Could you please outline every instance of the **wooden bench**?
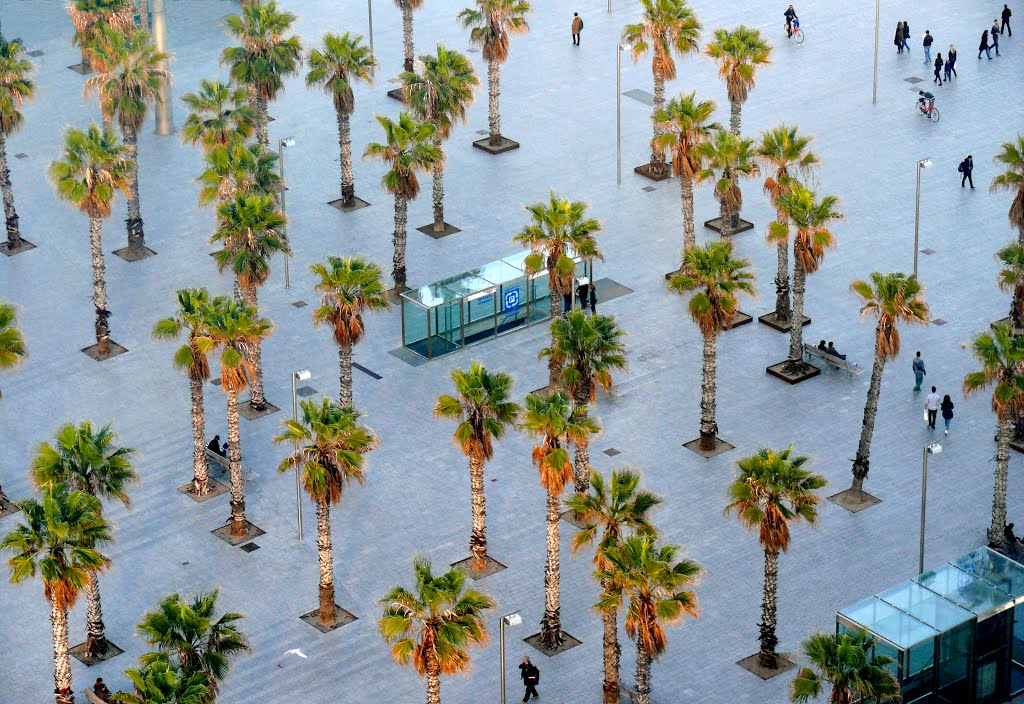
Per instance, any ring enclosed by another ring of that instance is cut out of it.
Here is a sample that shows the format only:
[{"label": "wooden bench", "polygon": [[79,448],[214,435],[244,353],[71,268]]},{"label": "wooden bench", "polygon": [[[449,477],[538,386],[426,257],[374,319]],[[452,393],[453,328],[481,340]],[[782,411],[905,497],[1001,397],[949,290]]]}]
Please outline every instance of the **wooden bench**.
[{"label": "wooden bench", "polygon": [[[218,470],[222,478],[230,474],[230,463],[228,458],[207,448],[205,452],[206,457],[211,460]],[[242,472],[243,481],[249,482],[259,478],[259,474],[248,468],[243,465]]]},{"label": "wooden bench", "polygon": [[861,366],[853,362],[839,358],[815,347],[805,343],[803,346],[803,353],[805,357],[818,359],[824,362],[829,367],[836,369],[841,369],[852,375],[860,375],[864,370]]},{"label": "wooden bench", "polygon": [[84,690],[85,700],[93,704],[107,704],[90,689]]}]

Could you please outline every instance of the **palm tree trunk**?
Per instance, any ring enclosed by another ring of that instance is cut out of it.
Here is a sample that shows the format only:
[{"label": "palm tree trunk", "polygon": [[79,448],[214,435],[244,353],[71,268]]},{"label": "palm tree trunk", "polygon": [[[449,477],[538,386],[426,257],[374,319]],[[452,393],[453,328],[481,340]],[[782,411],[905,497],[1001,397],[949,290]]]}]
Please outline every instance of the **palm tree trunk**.
[{"label": "palm tree trunk", "polygon": [[[560,290],[556,290],[555,282],[555,271],[552,265],[548,270],[548,283],[550,298],[549,302],[550,312],[550,318],[553,323],[563,314],[563,303],[562,298],[563,294]],[[548,361],[549,379],[548,390],[553,393],[561,385],[561,367],[553,355],[548,355]],[[554,349],[555,342],[553,325],[551,331],[551,345]]]},{"label": "palm tree trunk", "polygon": [[[792,316],[794,321],[802,321],[803,315],[803,308],[806,280],[806,273],[800,261],[799,256],[795,254],[793,269],[793,299]],[[788,373],[795,374],[802,372],[804,368],[802,335],[803,325],[793,324],[790,330],[790,342],[788,358],[785,369]]]},{"label": "palm tree trunk", "polygon": [[51,622],[53,638],[54,660],[55,699],[57,704],[74,704],[74,694],[72,688],[72,677],[69,654],[68,613],[66,608],[62,608],[51,602]]},{"label": "palm tree trunk", "polygon": [[734,223],[734,215],[729,207],[727,207],[725,194],[721,197],[719,197],[720,211],[719,224],[721,237],[728,237],[732,234]]},{"label": "palm tree trunk", "polygon": [[634,704],[651,704],[650,697],[651,665],[651,658],[638,641],[637,646],[635,684],[636,696],[634,700]]},{"label": "palm tree trunk", "polygon": [[684,251],[689,249],[695,246],[694,203],[693,179],[686,176],[680,176],[680,181],[682,196],[682,207],[684,230]]},{"label": "palm tree trunk", "polygon": [[493,147],[501,146],[502,138],[500,127],[500,112],[499,108],[500,88],[500,64],[493,59],[488,62],[488,89],[489,111],[489,145]]},{"label": "palm tree trunk", "polygon": [[136,256],[144,256],[146,252],[144,238],[143,221],[141,215],[138,178],[137,143],[137,134],[135,128],[130,125],[122,125],[122,133],[125,145],[125,153],[128,164],[128,174],[127,221],[128,253],[129,257]]},{"label": "palm tree trunk", "polygon": [[730,132],[736,136],[740,136],[741,122],[741,112],[742,104],[737,101],[730,101]]},{"label": "palm tree trunk", "polygon": [[393,243],[394,248],[393,261],[393,270],[392,274],[396,290],[403,292],[406,288],[406,258],[407,236],[407,212],[408,202],[404,196],[396,195],[395,200],[394,230]]},{"label": "palm tree trunk", "polygon": [[193,439],[193,464],[194,474],[190,490],[193,495],[199,497],[206,496],[210,490],[208,471],[208,463],[206,454],[203,384],[201,379],[190,377],[190,385],[191,407]]},{"label": "palm tree trunk", "polygon": [[[251,357],[249,361],[252,369],[252,377],[250,381],[250,395],[249,406],[254,411],[263,411],[266,407],[262,375],[262,364],[261,341],[257,339],[252,347]],[[258,314],[257,290],[255,286],[244,291],[247,301]]]},{"label": "palm tree trunk", "polygon": [[231,510],[230,525],[230,535],[234,538],[244,537],[248,532],[246,524],[244,491],[243,487],[240,443],[238,401],[238,391],[229,389],[227,396],[228,453],[230,481],[230,506]]},{"label": "palm tree trunk", "polygon": [[1022,321],[1022,311],[1024,311],[1024,284],[1019,284],[1014,287],[1014,292],[1011,306],[1010,317],[1015,330],[1019,330],[1024,324]]},{"label": "palm tree trunk", "polygon": [[428,664],[426,669],[427,683],[427,704],[441,704],[441,689],[440,668],[434,661],[434,656],[430,656],[431,660]]},{"label": "palm tree trunk", "polygon": [[702,394],[700,404],[701,412],[699,448],[704,451],[713,451],[717,444],[716,401],[716,382],[717,336],[713,334],[704,334],[703,340]]},{"label": "palm tree trunk", "polygon": [[254,87],[248,85],[249,99],[249,104],[256,115],[256,131],[257,141],[265,147],[269,146],[267,103],[257,94]]},{"label": "palm tree trunk", "polygon": [[759,662],[762,667],[773,669],[778,669],[779,665],[778,656],[775,650],[778,640],[776,636],[777,610],[777,584],[779,551],[766,549],[765,553],[763,598],[762,605],[762,619],[759,625],[760,631],[760,645]]},{"label": "palm tree trunk", "polygon": [[403,24],[404,71],[409,72],[413,71],[414,52],[413,39],[413,15],[409,0],[400,0],[401,4]]},{"label": "palm tree trunk", "polygon": [[469,463],[469,470],[471,485],[472,530],[469,547],[473,562],[474,569],[483,570],[486,565],[487,549],[486,526],[486,507],[484,477],[484,464],[482,459],[471,455]]},{"label": "palm tree trunk", "polygon": [[14,250],[21,245],[20,231],[18,223],[19,219],[15,210],[13,192],[8,165],[6,149],[6,140],[4,134],[0,130],[0,185],[6,222],[7,246],[9,250]]},{"label": "palm tree trunk", "polygon": [[441,152],[441,157],[434,169],[432,185],[433,212],[434,221],[432,230],[436,233],[443,233],[445,228],[444,217],[444,166],[445,154],[442,145],[442,139],[436,131],[433,140],[434,145]]},{"label": "palm tree trunk", "polygon": [[93,280],[93,299],[95,314],[94,324],[97,347],[97,355],[103,357],[108,354],[110,350],[108,318],[110,313],[106,308],[105,264],[103,256],[101,239],[102,219],[93,216],[90,220],[90,238]]},{"label": "palm tree trunk", "polygon": [[317,545],[319,557],[320,580],[319,585],[319,623],[324,626],[332,626],[335,622],[335,591],[333,575],[333,564],[332,543],[330,523],[330,506],[325,496],[316,499],[317,526],[318,530]]},{"label": "palm tree trunk", "polygon": [[345,345],[339,345],[338,351],[339,357],[339,379],[340,385],[339,404],[341,408],[353,408],[353,402],[352,359],[352,351],[351,346]]},{"label": "palm tree trunk", "polygon": [[1009,444],[1012,427],[1010,417],[999,419],[997,439],[997,448],[992,511],[992,521],[988,531],[988,537],[989,545],[995,549],[1002,549],[1004,545],[1004,529],[1006,525],[1006,505],[1009,450]]},{"label": "palm tree trunk", "polygon": [[[602,613],[603,627],[603,662],[604,668],[603,691],[603,704],[620,704],[620,695],[619,674],[621,649],[618,641],[617,618],[617,610],[609,610]],[[602,581],[602,588],[607,592],[611,585],[606,581]]]},{"label": "palm tree trunk", "polygon": [[[783,323],[791,319],[791,311],[789,281],[788,246],[788,242],[779,242],[777,246],[777,273],[775,278],[776,294],[775,319],[776,323]],[[780,212],[779,222],[787,222]]]},{"label": "palm tree trunk", "polygon": [[[589,456],[589,443],[585,435],[579,442],[575,443],[574,474],[575,494],[584,496],[589,493],[590,479],[592,468]],[[573,400],[575,408],[579,411],[579,422],[585,422],[588,417],[587,411],[589,399],[588,389],[578,388]]]},{"label": "palm tree trunk", "polygon": [[348,113],[342,110],[337,110],[337,117],[339,136],[341,172],[341,187],[342,205],[347,207],[353,205],[355,197],[351,141],[350,118]]},{"label": "palm tree trunk", "polygon": [[[880,348],[880,342],[881,332],[879,324],[876,328],[875,354],[863,418],[860,438],[856,455],[852,467],[853,481],[850,488],[859,494],[863,494],[863,483],[869,473],[869,463],[870,447],[875,423],[880,392],[881,377],[884,370],[885,360]],[[802,319],[796,314],[793,321]],[[794,321],[794,328],[800,327]],[[794,305],[794,314],[798,313]]]},{"label": "palm tree trunk", "polygon": [[[664,151],[658,140],[663,131],[661,124],[652,118],[654,129],[654,136],[651,143],[651,158],[649,170],[652,175],[661,175],[667,173],[667,165],[665,160]],[[656,66],[653,70],[654,96],[653,100],[654,104],[652,116],[657,114],[664,107],[665,97],[665,84],[664,71],[660,66]]]},{"label": "palm tree trunk", "polygon": [[93,574],[90,581],[85,587],[87,602],[86,627],[86,652],[89,658],[99,658],[109,650],[109,644],[105,636],[105,628],[103,617],[100,591],[97,576]]},{"label": "palm tree trunk", "polygon": [[545,612],[541,622],[541,641],[548,649],[554,649],[562,645],[563,639],[560,621],[560,615],[559,518],[560,498],[555,492],[547,490],[547,551],[544,575],[545,597]]}]

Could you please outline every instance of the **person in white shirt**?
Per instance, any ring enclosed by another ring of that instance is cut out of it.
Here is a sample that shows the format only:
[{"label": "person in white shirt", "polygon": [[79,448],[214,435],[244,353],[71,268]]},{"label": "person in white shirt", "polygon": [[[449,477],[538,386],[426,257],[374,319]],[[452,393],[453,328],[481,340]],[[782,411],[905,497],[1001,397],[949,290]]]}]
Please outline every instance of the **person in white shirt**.
[{"label": "person in white shirt", "polygon": [[924,405],[927,412],[927,420],[929,429],[935,429],[936,423],[937,413],[940,407],[941,402],[941,398],[936,392],[936,386],[931,386],[931,392],[925,399]]}]

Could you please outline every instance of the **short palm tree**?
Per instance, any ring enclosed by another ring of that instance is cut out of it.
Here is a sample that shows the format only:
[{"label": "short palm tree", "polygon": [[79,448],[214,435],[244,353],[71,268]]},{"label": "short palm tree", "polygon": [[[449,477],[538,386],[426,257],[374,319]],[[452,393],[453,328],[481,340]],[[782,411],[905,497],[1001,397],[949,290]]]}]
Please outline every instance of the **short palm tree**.
[{"label": "short palm tree", "polygon": [[455,125],[460,122],[465,123],[474,97],[474,90],[480,85],[472,63],[464,54],[438,44],[435,55],[420,56],[421,65],[419,72],[405,71],[399,77],[403,84],[403,91],[417,118],[434,124],[433,144],[441,153],[441,157],[433,171],[433,231],[439,233],[445,231],[443,175],[445,156],[442,144],[449,136]]},{"label": "short palm tree", "polygon": [[[572,539],[572,548],[574,552],[597,541],[594,559],[597,577],[608,571],[609,564],[605,553],[620,547],[623,539],[632,534],[653,536],[657,531],[649,521],[648,513],[661,503],[661,498],[650,492],[639,489],[640,473],[634,470],[626,468],[613,470],[607,483],[600,473],[594,472],[589,492],[585,495],[577,494],[566,501],[566,505],[582,519],[584,526]],[[603,661],[604,665],[603,700],[606,704],[620,704],[619,661],[621,650],[618,640],[617,619],[619,604],[616,602],[601,610],[603,622]],[[602,592],[614,592],[614,584],[605,577],[601,582]]]},{"label": "short palm tree", "polygon": [[699,449],[703,451],[712,451],[717,447],[716,396],[717,374],[717,339],[720,334],[730,328],[738,307],[738,294],[756,295],[749,260],[733,256],[733,243],[729,241],[717,241],[688,249],[684,252],[682,268],[669,280],[669,288],[678,295],[689,296],[688,309],[691,318],[700,330],[703,338],[703,353],[700,433]]},{"label": "short palm tree", "polygon": [[311,49],[308,59],[310,70],[305,79],[307,87],[320,87],[332,97],[337,117],[339,137],[341,181],[341,205],[346,208],[355,205],[355,186],[352,157],[350,119],[355,107],[353,84],[358,81],[372,83],[374,67],[376,63],[369,46],[363,42],[363,36],[346,33],[339,35],[328,33],[323,36],[323,49]]},{"label": "short palm tree", "polygon": [[13,191],[7,162],[6,139],[19,128],[23,119],[21,109],[25,101],[31,99],[35,92],[35,84],[29,77],[33,67],[31,62],[25,56],[24,47],[20,41],[8,41],[0,35],[0,187],[4,208],[7,239],[4,245],[8,252],[14,252],[22,246],[23,241],[20,236],[19,219],[15,209]]},{"label": "short palm tree", "polygon": [[73,41],[81,50],[81,68],[85,73],[95,68],[99,70],[106,70],[99,58],[94,55],[93,48],[102,41],[104,30],[108,28],[125,33],[132,31],[134,24],[134,15],[136,8],[134,0],[73,0],[68,8],[75,30]]},{"label": "short palm tree", "polygon": [[432,141],[436,128],[430,122],[419,122],[407,113],[403,111],[396,122],[382,115],[376,118],[384,131],[385,141],[381,143],[369,143],[365,149],[364,157],[384,162],[391,169],[382,177],[381,184],[395,199],[395,209],[393,243],[394,249],[392,275],[396,291],[406,291],[407,204],[418,195],[420,188],[416,172],[430,173],[441,162],[442,154]]},{"label": "short palm tree", "polygon": [[101,239],[102,221],[110,216],[113,199],[118,190],[127,195],[130,189],[130,176],[131,166],[125,157],[125,149],[112,132],[102,130],[94,124],[86,130],[69,129],[65,132],[62,158],[50,164],[49,175],[56,187],[60,198],[81,210],[89,219],[93,280],[93,299],[95,314],[96,355],[102,359],[111,353],[106,293],[105,268]]},{"label": "short palm tree", "polygon": [[1002,151],[994,157],[994,161],[1006,169],[1003,173],[997,175],[993,180],[990,187],[991,191],[1005,190],[1013,194],[1013,198],[1008,214],[1011,225],[1019,231],[1018,244],[1024,247],[1024,135],[1018,134],[1015,141],[1006,142],[1001,145]]},{"label": "short palm tree", "polygon": [[508,59],[511,36],[526,34],[530,30],[526,17],[533,11],[529,0],[475,0],[475,7],[463,9],[457,17],[464,28],[470,30],[470,43],[481,48],[482,56],[488,67],[489,132],[488,143],[489,147],[500,147],[507,139],[501,135],[500,112],[500,66]]},{"label": "short palm tree", "polygon": [[[21,331],[15,326],[17,322],[16,309],[11,305],[0,301],[0,370],[10,368],[20,363],[27,355],[27,348]],[[4,496],[0,491],[0,499]]]},{"label": "short palm tree", "polygon": [[149,644],[157,647],[158,651],[145,654],[140,659],[143,665],[149,667],[168,662],[177,667],[182,677],[190,678],[197,673],[203,674],[203,682],[209,693],[204,702],[214,702],[220,684],[227,676],[234,658],[250,649],[245,633],[240,629],[240,622],[244,617],[241,613],[230,612],[218,615],[216,606],[219,590],[197,594],[190,601],[175,593],[162,599],[156,609],[144,613],[136,629]]},{"label": "short palm tree", "polygon": [[560,617],[560,562],[559,519],[560,499],[567,483],[573,480],[573,466],[566,445],[586,442],[586,438],[598,431],[598,425],[578,409],[573,409],[567,396],[559,390],[546,399],[536,394],[527,395],[523,429],[538,440],[532,451],[533,462],[538,467],[541,485],[547,491],[547,555],[544,573],[545,601],[544,617],[541,622],[540,643],[550,650],[556,650],[564,641]]},{"label": "short palm tree", "polygon": [[186,374],[189,379],[193,443],[193,478],[187,489],[197,499],[206,496],[211,489],[206,451],[203,385],[211,378],[208,356],[213,344],[205,327],[206,308],[209,304],[210,296],[205,288],[193,289],[179,289],[176,293],[177,309],[174,316],[158,321],[154,326],[152,334],[156,339],[175,339],[185,334],[187,338],[184,344],[175,351],[173,361],[175,366]]},{"label": "short palm tree", "polygon": [[[796,179],[810,174],[820,160],[809,148],[812,137],[798,134],[797,127],[782,125],[762,132],[761,142],[756,146],[756,153],[765,172],[764,191],[774,202],[788,192]],[[788,254],[788,239],[776,243],[778,270],[775,280],[776,292],[776,302],[772,320],[777,324],[785,328],[790,321],[791,309]],[[776,221],[788,225],[785,212],[776,208]]]},{"label": "short palm tree", "polygon": [[901,272],[887,273],[874,272],[869,277],[870,281],[856,280],[851,284],[851,289],[861,300],[861,317],[872,317],[877,320],[875,334],[875,354],[866,402],[858,448],[852,467],[853,480],[852,489],[860,496],[863,492],[863,483],[869,471],[870,446],[876,418],[882,375],[886,362],[895,359],[900,350],[899,326],[909,324],[927,324],[929,317],[929,309],[923,298],[924,287],[915,276],[907,276]]},{"label": "short palm tree", "polygon": [[421,8],[424,4],[424,0],[395,0],[395,4],[402,13],[403,35],[403,70],[408,72],[413,70],[414,60],[413,27],[413,12]]},{"label": "short palm tree", "polygon": [[[576,276],[576,266],[575,257],[586,259],[603,259],[595,235],[602,230],[601,222],[587,215],[587,204],[582,201],[573,201],[559,196],[551,191],[548,203],[540,202],[525,207],[532,220],[512,240],[530,249],[532,253],[526,257],[525,264],[530,274],[546,270],[548,275],[550,317],[553,322],[562,315],[563,295],[572,291]],[[556,389],[560,382],[561,368],[554,356],[548,358],[549,389]]]},{"label": "short palm tree", "polygon": [[352,482],[362,484],[365,479],[365,455],[377,445],[377,439],[370,428],[358,424],[360,415],[355,409],[338,407],[325,398],[320,402],[306,400],[301,403],[301,419],[284,421],[285,431],[274,438],[274,442],[291,442],[295,449],[278,467],[281,472],[301,469],[302,484],[316,506],[318,536],[317,541],[320,571],[318,621],[323,626],[332,626],[337,623],[330,514],[330,507],[340,503],[345,486]]},{"label": "short palm tree", "polygon": [[[596,403],[598,389],[610,393],[613,383],[612,373],[624,370],[627,365],[623,341],[624,333],[613,316],[597,314],[588,317],[581,309],[568,312],[567,317],[554,319],[551,324],[552,346],[541,350],[540,357],[553,357],[561,369],[561,383],[570,396],[582,419],[586,419],[589,405]],[[591,467],[587,438],[583,438],[575,447],[574,480],[576,494],[585,496],[589,491]]]},{"label": "short palm tree", "polygon": [[790,686],[790,701],[801,704],[818,700],[830,688],[827,701],[833,704],[851,704],[858,701],[870,701],[882,704],[894,704],[901,701],[900,683],[892,673],[896,661],[887,656],[874,654],[874,639],[862,630],[842,634],[820,633],[811,635],[801,645],[802,652],[812,662],[812,667],[802,667]]},{"label": "short palm tree", "polygon": [[670,151],[672,156],[673,171],[679,179],[681,189],[684,239],[684,250],[696,245],[694,218],[693,184],[703,165],[701,157],[697,149],[698,145],[709,140],[715,131],[721,129],[717,123],[710,120],[717,106],[713,100],[697,101],[695,90],[670,100],[664,108],[655,113],[654,120],[661,128],[662,132],[657,139],[661,147]]},{"label": "short palm tree", "polygon": [[514,427],[521,409],[511,399],[512,378],[503,372],[489,372],[481,363],[473,361],[469,368],[452,370],[450,375],[455,387],[455,395],[442,394],[434,406],[434,412],[438,417],[460,421],[453,435],[454,441],[469,460],[472,513],[472,529],[469,546],[475,572],[486,568],[487,552],[484,464],[493,457],[494,442],[503,438],[508,430]]},{"label": "short palm tree", "polygon": [[379,266],[361,257],[342,258],[328,255],[326,262],[311,265],[310,270],[318,279],[315,289],[321,296],[321,305],[313,311],[313,321],[316,326],[326,323],[332,330],[334,341],[338,345],[339,365],[339,406],[350,409],[353,405],[352,356],[353,347],[361,341],[365,332],[363,313],[387,310],[390,305]]},{"label": "short palm tree", "polygon": [[256,121],[256,114],[248,104],[248,94],[246,89],[217,79],[202,79],[196,93],[187,93],[180,98],[191,111],[182,126],[182,137],[194,146],[199,144],[205,153],[217,146],[225,146],[244,141],[252,136]]},{"label": "short palm tree", "polygon": [[258,141],[266,147],[269,143],[267,104],[275,100],[284,86],[284,79],[296,74],[302,61],[302,49],[298,35],[288,35],[296,18],[294,14],[279,9],[275,0],[260,0],[260,2],[244,2],[240,7],[240,14],[224,17],[226,32],[241,45],[223,49],[220,61],[229,67],[231,78],[240,85],[246,86],[249,94],[250,104],[256,115],[256,133]]},{"label": "short palm tree", "polygon": [[37,576],[42,579],[44,596],[50,605],[54,653],[55,704],[74,704],[69,651],[68,612],[75,604],[79,595],[110,562],[96,547],[110,540],[110,528],[100,514],[98,500],[82,491],[69,491],[65,485],[60,485],[42,495],[41,500],[27,499],[17,504],[25,519],[0,542],[0,549],[11,554],[8,560],[12,583],[21,583]]},{"label": "short palm tree", "polygon": [[727,494],[729,501],[724,512],[735,515],[744,528],[758,531],[760,543],[765,555],[763,592],[761,615],[759,664],[764,668],[779,669],[779,658],[775,649],[778,642],[776,634],[777,611],[778,562],[780,552],[787,552],[791,538],[790,525],[802,521],[814,525],[817,520],[817,505],[820,499],[814,492],[828,483],[823,476],[812,472],[805,467],[810,458],[792,455],[792,445],[781,452],[766,448],[738,462],[739,474],[728,487]]},{"label": "short palm tree", "polygon": [[194,672],[187,676],[182,674],[177,666],[170,662],[156,662],[138,669],[130,668],[124,671],[134,687],[134,693],[119,692],[111,694],[109,701],[119,704],[206,704],[209,700],[209,691],[205,683],[206,678],[203,672]]},{"label": "short palm tree", "polygon": [[701,27],[700,21],[685,0],[639,0],[642,11],[642,21],[624,26],[621,40],[629,46],[635,63],[649,52],[652,56],[652,68],[654,88],[654,134],[651,144],[652,149],[650,163],[646,168],[651,176],[662,177],[668,175],[664,152],[665,145],[662,138],[669,126],[657,116],[664,109],[665,97],[665,81],[675,79],[677,71],[675,56],[684,56],[698,50]]},{"label": "short palm tree", "polygon": [[486,644],[487,634],[483,614],[496,604],[490,596],[478,590],[465,588],[465,573],[455,568],[442,575],[433,576],[429,561],[418,557],[414,562],[416,581],[415,592],[400,586],[393,587],[380,601],[385,608],[378,625],[381,636],[390,644],[393,658],[401,665],[411,664],[416,672],[427,679],[427,704],[440,704],[441,676],[466,672],[471,664],[467,649]]},{"label": "short palm tree", "polygon": [[759,30],[741,25],[734,30],[718,29],[714,31],[714,39],[705,46],[705,54],[719,64],[719,75],[725,83],[730,104],[730,130],[735,136],[740,136],[741,118],[741,109],[756,81],[756,73],[758,69],[770,63],[771,45],[762,38]]},{"label": "short palm tree", "polygon": [[666,626],[679,624],[686,615],[696,618],[699,612],[698,597],[692,589],[702,570],[699,564],[692,560],[679,558],[680,548],[674,545],[658,545],[652,535],[637,535],[625,538],[621,545],[606,552],[607,569],[601,573],[601,578],[611,583],[611,590],[605,592],[599,605],[601,609],[617,608],[625,595],[629,600],[624,623],[627,634],[636,643],[637,653],[634,703],[639,704],[650,704],[651,665],[667,648]]},{"label": "short palm tree", "polygon": [[699,182],[714,180],[714,193],[720,204],[720,216],[719,220],[720,234],[724,237],[731,236],[739,224],[739,218],[742,205],[742,194],[739,183],[742,178],[748,178],[757,175],[760,171],[756,156],[754,141],[740,137],[722,129],[717,129],[711,138],[696,145],[697,158],[703,163],[695,178]]},{"label": "short palm tree", "polygon": [[998,282],[1001,290],[1012,292],[1013,296],[1009,319],[1015,329],[1024,328],[1024,246],[1015,242],[1003,247],[997,252],[996,257],[1003,267],[998,274]]},{"label": "short palm tree", "polygon": [[1004,529],[1006,525],[1006,506],[1009,448],[1013,422],[1024,412],[1024,337],[1016,336],[1013,328],[1004,324],[995,324],[991,333],[983,333],[975,337],[972,347],[975,356],[982,368],[964,376],[963,393],[968,396],[992,387],[992,399],[991,406],[997,420],[997,448],[991,525],[988,530],[989,545],[996,549],[1004,548]]}]

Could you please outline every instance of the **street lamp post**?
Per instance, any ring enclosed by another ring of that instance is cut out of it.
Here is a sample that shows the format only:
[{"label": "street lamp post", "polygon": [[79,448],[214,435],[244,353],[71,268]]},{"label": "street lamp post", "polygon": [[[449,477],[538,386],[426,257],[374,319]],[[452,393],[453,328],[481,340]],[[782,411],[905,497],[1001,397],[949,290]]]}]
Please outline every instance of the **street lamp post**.
[{"label": "street lamp post", "polygon": [[[304,369],[291,372],[292,401],[293,421],[297,421],[297,382],[311,379],[311,374],[308,370]],[[302,510],[301,493],[300,470],[299,463],[295,462],[295,469],[296,494],[297,508],[297,517],[298,539],[302,541]],[[297,452],[297,442],[294,448]]]},{"label": "street lamp post", "polygon": [[506,673],[505,652],[505,626],[514,627],[522,624],[522,620],[521,615],[516,611],[501,617],[499,626],[500,636],[500,664],[501,668],[500,685],[500,703],[505,704],[506,700],[506,684],[505,677]]},{"label": "street lamp post", "polygon": [[873,80],[872,103],[876,105],[877,97],[878,54],[879,48],[879,33],[880,11],[880,0],[876,0],[875,7],[875,27],[874,50]]},{"label": "street lamp post", "polygon": [[918,272],[919,225],[920,217],[921,174],[923,169],[932,167],[931,158],[925,158],[917,161],[916,176],[915,215],[914,228],[914,245],[913,268],[913,274],[916,278]]},{"label": "street lamp post", "polygon": [[[163,136],[171,135],[174,131],[172,112],[172,97],[169,83],[169,79],[161,79],[155,103],[156,134]],[[167,53],[166,38],[166,23],[164,7],[164,0],[151,0],[150,8],[153,40],[156,51],[162,53]],[[158,63],[160,69],[167,70],[167,60]]]},{"label": "street lamp post", "polygon": [[627,47],[622,44],[617,44],[616,53],[616,111],[617,121],[616,128],[617,142],[616,147],[617,169],[617,184],[621,186],[621,92],[621,54]]},{"label": "street lamp post", "polygon": [[[281,190],[279,196],[282,214],[286,217],[285,189],[285,174],[284,151],[285,147],[292,147],[296,144],[294,138],[290,137],[279,140],[279,169]],[[284,254],[284,277],[286,290],[290,288],[289,269],[289,254]],[[284,226],[287,238],[287,221]]]},{"label": "street lamp post", "polygon": [[942,446],[937,443],[931,443],[923,448],[922,457],[922,476],[920,530],[919,559],[918,575],[922,574],[924,570],[926,507],[927,471],[928,455],[931,454],[939,455],[942,451]]},{"label": "street lamp post", "polygon": [[[375,57],[374,50],[373,31],[372,8],[372,0],[367,0],[368,4],[368,29],[369,43],[371,51],[371,58]],[[374,69],[371,65],[371,71]]]}]

